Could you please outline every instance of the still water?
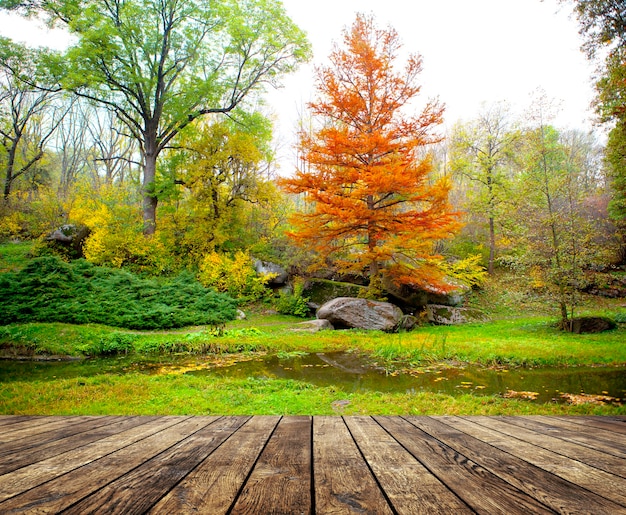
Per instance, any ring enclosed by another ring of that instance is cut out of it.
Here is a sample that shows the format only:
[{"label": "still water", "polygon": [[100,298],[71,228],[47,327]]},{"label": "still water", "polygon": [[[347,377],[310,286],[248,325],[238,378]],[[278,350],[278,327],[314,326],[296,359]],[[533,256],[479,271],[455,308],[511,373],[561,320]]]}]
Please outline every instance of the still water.
[{"label": "still water", "polygon": [[391,392],[437,392],[453,395],[464,393],[520,397],[536,402],[565,402],[568,395],[595,395],[611,402],[622,403],[626,397],[626,367],[514,368],[489,368],[459,364],[439,364],[409,371],[389,373],[365,357],[350,353],[336,352],[330,353],[264,355],[216,361],[214,357],[193,356],[151,357],[124,357],[75,361],[0,361],[0,382],[23,380],[37,380],[42,381],[65,378],[86,377],[103,374],[143,373],[148,374],[185,374],[209,378],[275,378],[295,380],[318,386],[334,386],[347,392],[366,391]]}]

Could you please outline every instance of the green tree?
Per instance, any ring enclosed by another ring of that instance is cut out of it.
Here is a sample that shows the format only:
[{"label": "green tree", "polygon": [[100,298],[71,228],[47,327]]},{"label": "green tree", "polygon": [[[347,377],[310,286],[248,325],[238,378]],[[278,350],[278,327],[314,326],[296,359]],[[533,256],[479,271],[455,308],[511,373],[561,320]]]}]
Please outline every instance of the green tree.
[{"label": "green tree", "polygon": [[46,145],[65,114],[65,110],[54,103],[56,93],[34,87],[29,81],[39,74],[38,63],[42,52],[23,48],[4,38],[0,38],[0,165],[3,177],[3,201],[8,202],[15,181],[33,171],[44,156]]},{"label": "green tree", "polygon": [[626,3],[622,0],[561,0],[573,2],[580,26],[580,32],[585,39],[583,49],[587,54],[588,58],[597,62],[598,66],[596,86],[597,90],[596,109],[602,121],[610,124],[611,128],[606,152],[607,162],[612,180],[613,196],[610,206],[610,214],[617,223],[622,234],[621,263],[626,263],[626,157],[626,82]]},{"label": "green tree", "polygon": [[291,70],[310,55],[306,36],[286,15],[278,0],[218,0],[209,2],[201,0],[46,0],[39,1],[0,0],[0,7],[26,12],[45,13],[53,23],[64,23],[78,41],[57,61],[57,72],[63,88],[112,108],[139,145],[143,161],[143,207],[144,233],[151,234],[155,232],[158,195],[155,186],[157,158],[182,129],[200,117],[211,114],[231,113],[249,96],[266,84],[272,84],[283,74]]},{"label": "green tree", "polygon": [[590,172],[585,164],[583,138],[567,133],[561,133],[550,124],[550,106],[542,97],[533,107],[530,125],[521,135],[516,156],[520,169],[514,196],[516,203],[513,211],[517,219],[518,253],[520,262],[531,270],[535,286],[545,286],[554,292],[560,315],[560,326],[564,329],[570,329],[570,323],[579,300],[578,289],[584,269],[600,255],[601,249],[596,236],[598,229],[586,203],[592,190],[597,187],[597,183],[584,183]]},{"label": "green tree", "polygon": [[496,226],[502,215],[503,206],[509,197],[510,179],[506,166],[510,159],[517,133],[513,131],[508,107],[502,103],[484,107],[476,119],[468,123],[455,126],[448,143],[449,149],[450,169],[460,179],[469,183],[468,206],[471,214],[487,220],[488,228],[488,246],[489,250],[488,269],[489,274],[494,274],[496,252]]},{"label": "green tree", "polygon": [[261,210],[275,200],[275,189],[269,174],[271,127],[270,121],[258,114],[245,116],[245,123],[235,123],[229,120],[213,123],[197,123],[187,128],[177,140],[178,147],[170,152],[157,187],[169,196],[163,223],[170,224],[172,229],[166,231],[170,240],[168,245],[175,253],[197,262],[204,253],[215,249],[232,250],[233,246],[240,249],[249,247],[256,239],[248,237],[247,245],[242,246],[234,241],[241,232],[250,234],[249,229],[242,226],[249,221],[246,206],[253,205]]}]

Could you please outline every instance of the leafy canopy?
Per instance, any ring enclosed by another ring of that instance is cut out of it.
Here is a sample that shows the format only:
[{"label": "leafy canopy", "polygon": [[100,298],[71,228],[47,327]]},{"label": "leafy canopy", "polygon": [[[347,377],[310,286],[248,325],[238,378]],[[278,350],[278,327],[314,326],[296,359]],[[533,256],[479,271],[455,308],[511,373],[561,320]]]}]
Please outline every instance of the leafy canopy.
[{"label": "leafy canopy", "polygon": [[451,211],[448,201],[449,183],[444,179],[436,181],[431,179],[431,160],[425,153],[426,146],[439,140],[432,130],[441,123],[443,108],[431,101],[418,115],[411,115],[414,108],[411,103],[421,90],[417,80],[422,67],[421,57],[410,55],[403,71],[397,71],[395,65],[402,44],[394,29],[377,29],[372,17],[358,15],[351,29],[344,32],[343,47],[336,45],[330,56],[330,65],[317,70],[318,99],[309,105],[312,118],[320,124],[312,132],[301,131],[299,147],[304,165],[294,176],[281,182],[289,193],[304,193],[312,206],[310,212],[300,213],[294,220],[296,230],[292,236],[303,245],[312,246],[323,260],[332,259],[337,268],[354,273],[366,273],[374,283],[384,274],[398,282],[448,290],[433,254],[433,242],[451,237],[458,228],[457,215]]},{"label": "leafy canopy", "polygon": [[268,84],[275,84],[280,76],[290,71],[309,56],[310,50],[305,34],[288,18],[279,0],[98,0],[54,0],[30,1],[0,0],[0,7],[28,13],[47,14],[52,23],[64,23],[78,40],[67,52],[50,62],[62,87],[113,110],[139,145],[143,159],[143,215],[146,233],[155,233],[158,197],[155,187],[157,157],[184,128],[203,115],[230,113],[252,95]]}]

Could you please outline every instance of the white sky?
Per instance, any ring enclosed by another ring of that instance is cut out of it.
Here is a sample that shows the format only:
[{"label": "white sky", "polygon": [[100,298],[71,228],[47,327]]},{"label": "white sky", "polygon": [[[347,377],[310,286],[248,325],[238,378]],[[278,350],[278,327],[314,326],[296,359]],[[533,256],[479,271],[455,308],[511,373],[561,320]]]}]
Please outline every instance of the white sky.
[{"label": "white sky", "polygon": [[[299,114],[313,97],[313,69],[315,65],[324,64],[334,41],[341,42],[342,28],[351,26],[357,12],[373,13],[379,26],[390,25],[398,31],[407,52],[421,54],[424,60],[421,78],[423,99],[437,97],[446,105],[445,121],[447,127],[462,119],[472,119],[478,112],[482,104],[505,100],[520,112],[528,106],[533,92],[542,87],[548,97],[561,102],[561,112],[555,123],[562,128],[592,129],[593,114],[589,106],[593,98],[592,67],[579,49],[581,44],[577,23],[568,5],[561,5],[552,0],[282,0],[287,12],[297,25],[306,31],[313,46],[314,61],[283,81],[285,87],[268,93],[268,102],[276,117],[276,133],[281,145],[280,156],[282,173],[288,173],[294,162],[291,148]],[[34,44],[62,46],[66,40],[58,34],[34,31],[30,23],[0,12],[0,34]]]},{"label": "white sky", "polygon": [[555,122],[561,128],[592,129],[593,114],[590,105],[594,94],[592,80],[593,67],[580,50],[582,40],[578,33],[578,24],[569,7],[552,0],[283,0],[284,6],[295,23],[307,32],[314,49],[313,63],[301,68],[298,73],[284,80],[285,88],[269,94],[270,103],[277,112],[277,133],[286,143],[281,150],[283,173],[289,173],[284,166],[293,167],[293,151],[289,148],[297,122],[298,114],[313,97],[313,67],[325,63],[333,42],[342,42],[342,28],[351,26],[357,12],[373,13],[380,27],[392,26],[399,34],[408,53],[419,53],[423,56],[422,93],[424,99],[436,97],[446,105],[445,126],[449,127],[460,120],[469,120],[477,115],[482,104],[506,100],[520,113],[530,105],[533,92],[543,88],[548,98],[560,103],[561,111]]}]

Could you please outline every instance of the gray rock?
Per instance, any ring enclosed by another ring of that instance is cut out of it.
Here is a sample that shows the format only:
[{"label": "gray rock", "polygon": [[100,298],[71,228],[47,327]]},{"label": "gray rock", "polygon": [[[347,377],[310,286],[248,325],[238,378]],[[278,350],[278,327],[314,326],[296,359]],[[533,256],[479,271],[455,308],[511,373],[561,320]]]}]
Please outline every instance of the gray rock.
[{"label": "gray rock", "polygon": [[45,239],[49,246],[73,259],[84,257],[83,248],[83,244],[90,234],[91,230],[84,226],[79,226],[68,224],[60,227],[48,235]]},{"label": "gray rock", "polygon": [[270,262],[258,260],[254,260],[254,267],[257,273],[261,275],[272,275],[273,277],[266,283],[271,286],[282,286],[288,281],[288,274],[286,270],[277,264]]},{"label": "gray rock", "polygon": [[333,330],[334,328],[332,324],[328,320],[324,319],[316,319],[298,323],[292,330],[311,332],[311,333],[318,332],[322,330]]},{"label": "gray rock", "polygon": [[456,306],[463,304],[465,295],[470,289],[466,287],[458,284],[454,285],[456,289],[447,294],[437,293],[403,284],[397,284],[388,277],[386,275],[383,279],[383,287],[385,291],[392,299],[396,299],[399,305],[411,308],[422,308],[429,304]]},{"label": "gray rock", "polygon": [[358,296],[359,292],[366,288],[355,284],[316,278],[309,278],[306,283],[303,290],[303,296],[309,298],[308,304],[311,309],[316,310],[325,303],[333,299],[340,297],[354,297]]},{"label": "gray rock", "polygon": [[247,318],[245,313],[242,310],[238,309],[237,312],[236,316],[236,320],[244,320]]},{"label": "gray rock", "polygon": [[435,304],[428,304],[426,308],[428,319],[431,322],[440,325],[456,325],[476,321],[486,321],[487,317],[483,313],[478,310],[474,309]]},{"label": "gray rock", "polygon": [[328,320],[334,327],[343,328],[358,328],[370,330],[380,330],[388,332],[396,330],[403,319],[403,314],[400,308],[390,303],[374,301],[360,298],[340,297],[332,300],[321,306],[317,313],[317,318]]}]

